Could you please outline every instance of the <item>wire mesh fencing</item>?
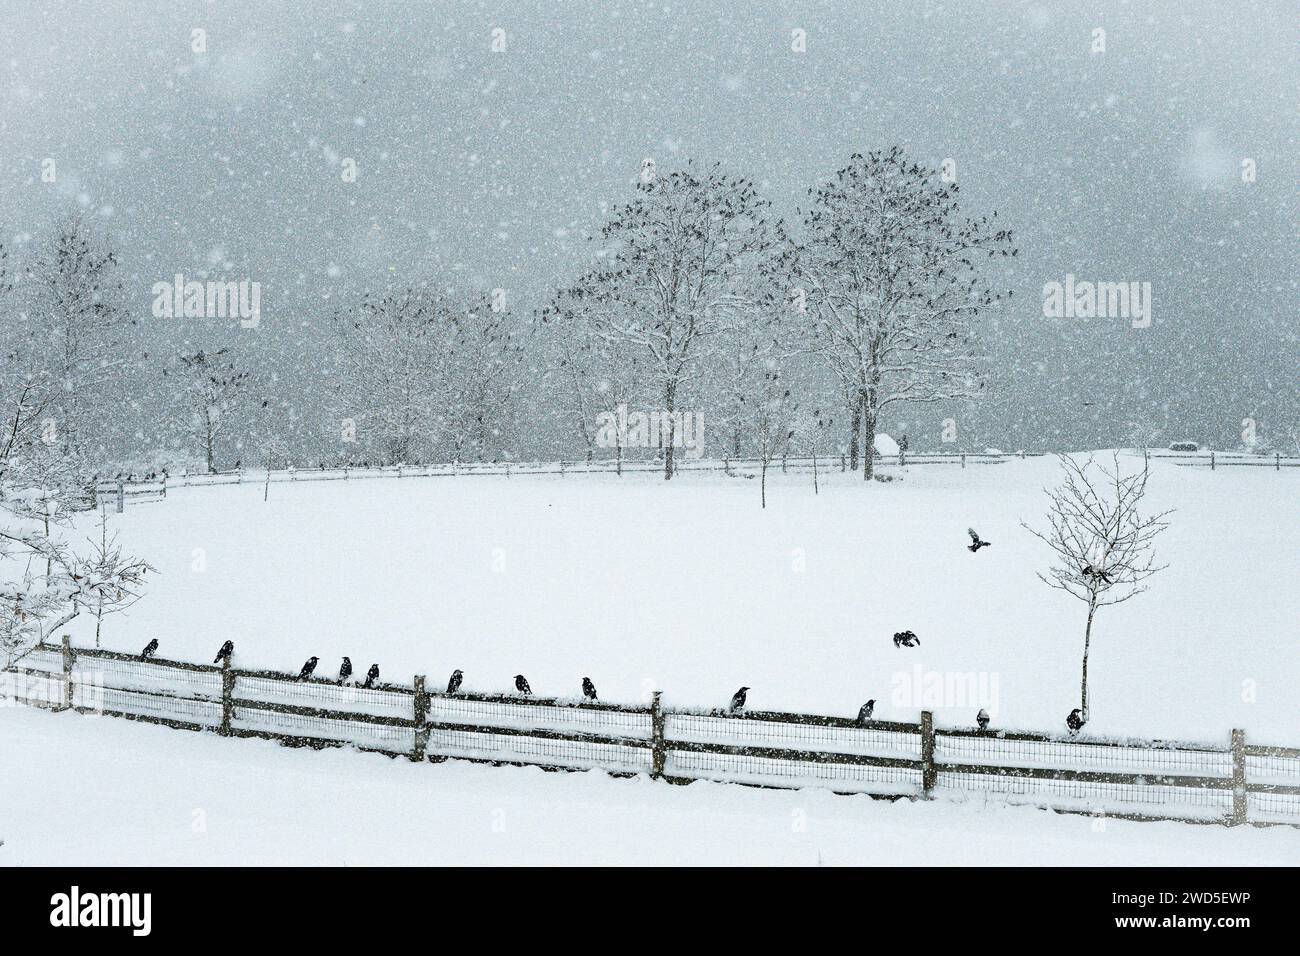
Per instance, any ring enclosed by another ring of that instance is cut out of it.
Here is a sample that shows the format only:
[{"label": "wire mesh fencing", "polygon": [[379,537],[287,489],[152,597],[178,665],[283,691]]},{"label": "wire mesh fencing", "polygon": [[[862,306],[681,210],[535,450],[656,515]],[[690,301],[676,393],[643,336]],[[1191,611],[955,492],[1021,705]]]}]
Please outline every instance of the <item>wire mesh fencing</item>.
[{"label": "wire mesh fencing", "polygon": [[1020,732],[935,728],[928,712],[915,724],[810,714],[665,708],[658,693],[645,706],[515,695],[429,693],[418,675],[411,684],[369,686],[273,672],[141,657],[94,649],[73,649],[66,637],[62,646],[40,645],[0,670],[0,701],[135,719],[231,736],[260,737],[312,748],[346,746],[424,761],[450,759],[647,775],[677,783],[704,780],[780,788],[818,787],[841,793],[992,801],[1103,815],[1238,824],[1300,824],[1300,749],[1246,744],[1244,732],[1234,730],[1228,746],[1161,741],[1063,737]]}]

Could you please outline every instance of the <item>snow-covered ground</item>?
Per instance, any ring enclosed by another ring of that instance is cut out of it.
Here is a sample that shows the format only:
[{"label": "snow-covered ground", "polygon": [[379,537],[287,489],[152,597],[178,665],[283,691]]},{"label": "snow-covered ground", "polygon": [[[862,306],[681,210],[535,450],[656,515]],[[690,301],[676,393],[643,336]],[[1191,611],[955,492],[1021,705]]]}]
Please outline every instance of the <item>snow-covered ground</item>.
[{"label": "snow-covered ground", "polygon": [[[1035,579],[1047,552],[1018,522],[1042,522],[1046,487],[1059,479],[1051,457],[979,466],[914,466],[890,472],[903,480],[863,487],[859,476],[831,471],[814,497],[810,474],[769,474],[769,508],[759,510],[757,481],[687,473],[668,483],[653,475],[380,479],[272,484],[267,503],[260,484],[170,490],[166,501],[131,505],[112,520],[125,548],[159,567],[139,605],[104,622],[104,647],[134,651],[156,636],[163,656],[207,662],[226,638],[236,641],[236,664],[295,671],[310,654],[321,657],[320,674],[332,674],[345,653],[361,672],[375,661],[388,681],[425,673],[435,685],[459,666],[467,689],[508,690],[521,671],[540,695],[576,694],[588,674],[606,699],[636,701],[658,687],[669,704],[720,706],[744,683],[752,707],[853,715],[866,698],[876,698],[878,718],[914,720],[925,703],[941,725],[969,725],[980,703],[961,697],[961,686],[983,687],[995,725],[1056,731],[1077,701],[1084,607]],[[1098,614],[1091,666],[1093,732],[1226,742],[1234,726],[1259,743],[1300,744],[1296,496],[1297,474],[1260,468],[1211,471],[1154,461],[1149,504],[1177,509],[1157,551],[1170,567],[1152,579],[1150,592]],[[922,699],[933,680],[975,677],[940,699]],[[968,525],[994,544],[976,555],[966,549]],[[76,643],[93,642],[93,621],[83,618],[72,627]],[[893,632],[915,630],[920,648],[895,649]]]},{"label": "snow-covered ground", "polygon": [[357,752],[292,750],[267,741],[229,739],[120,720],[0,706],[0,758],[6,771],[0,797],[0,865],[233,865],[494,864],[1087,865],[1294,865],[1300,858],[1300,830],[1241,828],[1095,819],[999,805],[891,802],[812,791],[773,791],[704,782],[678,787],[641,778],[617,779],[598,773],[547,773],[535,768],[496,768],[458,762],[422,765]]}]

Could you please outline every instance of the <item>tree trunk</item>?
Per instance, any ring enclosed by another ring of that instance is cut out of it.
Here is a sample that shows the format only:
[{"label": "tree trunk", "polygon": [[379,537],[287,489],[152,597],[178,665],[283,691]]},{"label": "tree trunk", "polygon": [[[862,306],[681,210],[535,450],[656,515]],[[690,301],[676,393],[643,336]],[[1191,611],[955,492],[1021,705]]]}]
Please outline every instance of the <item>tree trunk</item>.
[{"label": "tree trunk", "polygon": [[765,487],[767,464],[767,459],[764,457],[761,464],[761,498],[762,508],[765,509],[766,503]]},{"label": "tree trunk", "polygon": [[1091,630],[1096,609],[1096,603],[1090,603],[1085,633],[1085,643],[1082,661],[1081,704],[1082,716],[1085,724],[1089,718],[1088,677],[1088,664]]},{"label": "tree trunk", "polygon": [[850,470],[857,470],[859,459],[859,439],[861,428],[861,419],[862,405],[860,400],[855,402],[852,409],[851,422],[850,449]]},{"label": "tree trunk", "polygon": [[877,422],[877,413],[872,402],[869,397],[864,395],[862,406],[863,442],[863,448],[864,464],[863,468],[864,480],[869,481],[874,478],[874,439]]},{"label": "tree trunk", "polygon": [[811,449],[814,483],[814,489],[815,495],[819,494],[818,481],[818,468],[815,447]]},{"label": "tree trunk", "polygon": [[[675,436],[674,431],[673,413],[675,404],[675,387],[669,385],[665,391],[665,411],[668,417],[669,426],[667,440],[664,444],[665,480],[669,480],[673,477],[674,469],[674,448],[673,444]],[[663,431],[660,427],[660,439],[663,443]]]}]

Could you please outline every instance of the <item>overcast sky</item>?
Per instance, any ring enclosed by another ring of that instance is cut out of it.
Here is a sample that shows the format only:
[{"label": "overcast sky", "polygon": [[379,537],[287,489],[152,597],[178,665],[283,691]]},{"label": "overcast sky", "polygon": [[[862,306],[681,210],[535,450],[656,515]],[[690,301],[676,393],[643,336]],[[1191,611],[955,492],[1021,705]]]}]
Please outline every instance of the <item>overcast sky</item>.
[{"label": "overcast sky", "polygon": [[[310,385],[300,342],[316,333],[334,297],[394,281],[426,279],[463,288],[506,288],[512,307],[527,314],[587,262],[604,209],[627,199],[645,157],[667,169],[690,158],[749,175],[789,218],[805,190],[859,151],[900,143],[931,165],[952,158],[969,213],[999,212],[1022,250],[1007,278],[1015,294],[989,331],[1000,374],[994,404],[962,415],[988,440],[1023,446],[1119,444],[1130,420],[1164,428],[1164,440],[1188,437],[1230,445],[1248,415],[1274,436],[1296,426],[1297,282],[1296,4],[1289,2],[992,2],[692,3],[546,2],[478,3],[45,2],[0,1],[0,233],[10,245],[42,241],[54,219],[77,208],[114,242],[127,276],[129,304],[162,349],[249,335],[264,363]],[[263,322],[256,331],[152,318],[150,286],[177,273],[261,281]],[[1138,330],[1122,319],[1045,319],[1042,285],[1069,275],[1088,280],[1151,282],[1154,324]],[[935,410],[900,412],[909,431],[938,434]],[[206,53],[191,51],[193,29],[205,30]],[[806,53],[791,50],[793,30],[806,30]],[[355,159],[357,181],[343,182],[341,164]],[[55,160],[56,182],[42,182],[43,160]],[[1242,182],[1242,160],[1254,160],[1256,181]],[[1095,28],[1105,29],[1105,52],[1093,52]],[[491,50],[495,28],[504,31],[504,52]]]}]

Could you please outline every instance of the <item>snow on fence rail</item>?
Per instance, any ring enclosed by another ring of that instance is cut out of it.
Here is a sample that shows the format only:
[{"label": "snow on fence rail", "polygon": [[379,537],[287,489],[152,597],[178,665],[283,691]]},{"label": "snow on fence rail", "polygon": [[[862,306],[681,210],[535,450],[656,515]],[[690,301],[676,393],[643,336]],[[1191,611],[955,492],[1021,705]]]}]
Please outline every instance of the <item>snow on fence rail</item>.
[{"label": "snow on fence rail", "polygon": [[[420,465],[348,466],[272,470],[269,479],[271,483],[310,481],[355,480],[373,478],[558,475],[583,474],[662,473],[663,460],[639,458],[580,461],[447,463]],[[97,482],[97,494],[110,499],[122,489],[127,500],[165,498],[167,488],[238,484],[262,484],[268,480],[266,469],[245,471],[241,469],[207,474],[184,473],[139,479],[129,476]],[[1019,452],[1014,454],[968,453],[905,454],[900,456],[876,456],[878,466],[937,464],[957,465],[996,464],[1015,458],[1037,457],[1042,454]],[[674,465],[677,472],[722,472],[760,468],[763,462],[756,458],[677,458]],[[830,455],[814,459],[810,456],[788,456],[769,461],[769,470],[801,471],[847,469],[846,455]]]},{"label": "snow on fence rail", "polygon": [[429,691],[420,675],[408,686],[386,684],[370,688],[275,672],[157,659],[73,647],[65,637],[62,646],[40,645],[0,674],[0,698],[55,709],[71,709],[235,736],[260,737],[315,748],[346,745],[419,761],[458,759],[559,769],[600,769],[618,775],[643,773],[675,783],[706,780],[785,788],[822,787],[836,792],[1025,804],[1069,812],[1211,823],[1300,825],[1300,749],[1247,744],[1239,729],[1226,746],[1152,740],[1061,737],[1021,732],[936,728],[928,711],[915,724],[796,713],[722,711],[664,707],[657,692],[648,706],[461,692],[451,695]]},{"label": "snow on fence rail", "polygon": [[[564,475],[642,473],[661,473],[664,466],[659,459],[637,459],[578,461],[462,463],[360,467],[349,466],[287,469],[270,472],[269,483],[423,477]],[[119,511],[122,504],[165,499],[169,488],[237,484],[261,484],[268,481],[267,472],[238,470],[208,474],[182,474],[142,479],[128,477],[98,482],[95,490],[101,501],[117,501]],[[1300,457],[1238,453],[1152,451],[1149,457],[1170,460],[1181,466],[1202,466],[1206,467],[1247,466],[1282,468],[1300,467]],[[957,466],[998,464],[1015,458],[1040,457],[1045,453],[1020,451],[1013,454],[993,453],[963,453],[903,454],[896,456],[877,456],[876,466],[949,465]],[[674,464],[678,472],[751,472],[762,467],[762,460],[751,458],[680,458]],[[848,468],[844,455],[829,455],[824,457],[788,456],[768,462],[769,470],[805,472]]]}]

